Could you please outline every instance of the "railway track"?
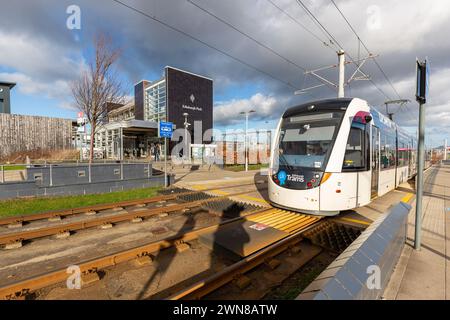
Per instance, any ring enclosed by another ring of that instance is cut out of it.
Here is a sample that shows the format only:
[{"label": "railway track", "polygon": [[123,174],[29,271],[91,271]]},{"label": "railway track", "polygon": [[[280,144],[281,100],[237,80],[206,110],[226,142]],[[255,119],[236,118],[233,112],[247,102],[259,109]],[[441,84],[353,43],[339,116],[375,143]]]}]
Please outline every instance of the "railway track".
[{"label": "railway track", "polygon": [[[165,193],[155,197],[140,199],[118,202],[88,206],[81,207],[64,210],[50,211],[41,213],[24,215],[17,215],[0,219],[0,226],[20,227],[25,222],[31,222],[39,220],[68,217],[73,215],[91,213],[97,213],[104,210],[129,207],[132,206],[149,204],[164,201],[174,200],[176,197],[197,194],[201,192],[209,192],[218,189],[218,187],[211,188],[193,191],[193,190],[184,189],[179,189],[176,191],[170,188],[162,192]],[[220,187],[220,189],[236,188],[235,184],[231,186]],[[244,186],[253,185],[253,183],[239,185]]]},{"label": "railway track", "polygon": [[[77,263],[82,275],[82,279],[95,277],[100,270],[128,261],[135,260],[142,262],[147,260],[151,262],[154,253],[168,248],[181,246],[187,242],[196,240],[203,234],[214,232],[223,227],[231,223],[241,220],[250,220],[256,217],[265,216],[280,212],[280,209],[269,208],[265,208],[247,214],[247,215],[225,220],[215,225],[205,227],[197,229],[178,235],[172,236],[136,247],[100,257]],[[200,283],[195,284],[189,287],[184,291],[170,297],[172,299],[182,299],[199,298],[225,284],[232,280],[236,274],[242,274],[252,269],[267,260],[269,257],[274,256],[301,241],[301,234],[322,219],[315,217],[310,217],[307,219],[303,219],[301,224],[295,233],[290,234],[286,233],[286,238],[228,267],[211,278],[206,279]],[[66,268],[62,268],[55,271],[44,273],[15,282],[0,287],[0,299],[16,299],[25,298],[37,290],[59,283],[66,281],[68,276]]]},{"label": "railway track", "polygon": [[214,291],[237,279],[246,273],[264,263],[267,263],[271,259],[286,250],[292,248],[303,240],[302,234],[319,223],[317,220],[316,222],[293,234],[279,241],[274,243],[267,247],[227,267],[221,271],[211,276],[199,281],[176,293],[171,295],[166,299],[171,300],[193,300],[200,299]]},{"label": "railway track", "polygon": [[[61,223],[57,225],[45,225],[37,228],[7,232],[0,234],[0,245],[12,245],[17,243],[21,246],[22,241],[30,240],[50,236],[57,236],[61,237],[70,235],[71,232],[129,221],[138,221],[165,213],[179,212],[187,211],[191,209],[204,206],[208,204],[221,201],[233,196],[237,196],[248,193],[250,191],[245,191],[216,196],[207,195],[204,191],[211,191],[215,189],[190,192],[177,192],[173,194],[155,197],[155,199],[144,199],[144,201],[130,201],[98,206],[93,206],[82,208],[72,211],[78,213],[85,212],[90,212],[99,208],[108,209],[118,208],[122,209],[126,206],[141,205],[158,202],[164,202],[177,199],[184,202],[178,203],[171,203],[164,206],[151,208],[138,208],[138,210],[121,212],[117,214],[94,217],[87,217],[83,220],[66,223]],[[61,215],[67,213],[67,211],[63,211],[58,213],[52,213],[52,217]],[[257,206],[250,206],[250,210],[255,209]],[[43,213],[36,216],[42,217]],[[30,217],[31,221],[36,218]],[[47,213],[44,217],[49,217]]]}]

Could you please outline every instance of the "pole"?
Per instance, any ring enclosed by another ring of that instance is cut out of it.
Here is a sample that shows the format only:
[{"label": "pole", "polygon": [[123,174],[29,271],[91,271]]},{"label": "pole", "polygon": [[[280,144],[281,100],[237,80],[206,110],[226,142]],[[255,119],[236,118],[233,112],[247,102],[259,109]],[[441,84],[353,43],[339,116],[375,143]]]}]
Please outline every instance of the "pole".
[{"label": "pole", "polygon": [[168,185],[167,178],[167,139],[165,136],[164,141],[164,151],[165,149],[164,156],[164,175],[164,182],[166,189]]},{"label": "pole", "polygon": [[53,175],[52,168],[52,164],[50,164],[49,169],[49,174],[50,186],[53,186]]},{"label": "pole", "polygon": [[123,128],[120,128],[119,132],[120,136],[120,161],[123,161],[124,157],[123,139]]},{"label": "pole", "polygon": [[445,139],[444,144],[444,160],[447,160],[447,147],[448,149],[447,144],[447,139]]},{"label": "pole", "polygon": [[344,90],[345,74],[345,53],[343,50],[339,50],[338,52],[339,72],[339,77],[338,94],[338,98],[344,98],[345,96]]},{"label": "pole", "polygon": [[245,152],[245,170],[247,173],[248,169],[248,159],[247,140],[248,122],[248,117],[249,115],[247,111],[246,115],[246,119],[245,134],[244,148]]},{"label": "pole", "polygon": [[416,206],[415,229],[415,239],[414,248],[420,251],[421,243],[422,203],[423,193],[423,177],[424,165],[425,151],[424,146],[425,124],[425,116],[423,102],[419,102],[419,125],[418,158],[418,171],[416,181]]}]

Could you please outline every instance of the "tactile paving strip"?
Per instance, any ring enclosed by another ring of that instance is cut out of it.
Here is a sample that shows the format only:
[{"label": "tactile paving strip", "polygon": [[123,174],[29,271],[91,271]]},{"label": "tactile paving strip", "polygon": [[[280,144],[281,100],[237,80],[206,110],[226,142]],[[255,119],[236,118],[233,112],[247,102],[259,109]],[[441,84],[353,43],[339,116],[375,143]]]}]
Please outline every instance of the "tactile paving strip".
[{"label": "tactile paving strip", "polygon": [[190,194],[182,195],[177,196],[177,199],[188,202],[203,200],[210,199],[214,197],[212,196],[202,192],[198,192],[200,193],[194,193]]},{"label": "tactile paving strip", "polygon": [[294,233],[316,222],[322,218],[318,216],[307,215],[299,213],[278,209],[275,209],[272,211],[266,212],[260,215],[255,215],[247,218],[248,221],[259,223],[287,233]]},{"label": "tactile paving strip", "polygon": [[204,207],[210,211],[215,212],[223,217],[227,217],[230,218],[237,217],[250,212],[262,209],[262,207],[260,206],[239,202],[234,201],[229,199],[224,199],[220,201],[214,201],[205,203]]}]

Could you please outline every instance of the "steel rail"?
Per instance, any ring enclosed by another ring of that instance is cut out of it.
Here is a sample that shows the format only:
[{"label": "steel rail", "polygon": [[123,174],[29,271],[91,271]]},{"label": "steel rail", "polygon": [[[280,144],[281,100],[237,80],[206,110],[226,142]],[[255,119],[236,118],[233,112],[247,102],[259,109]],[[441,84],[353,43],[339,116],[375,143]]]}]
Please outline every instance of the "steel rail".
[{"label": "steel rail", "polygon": [[48,226],[36,229],[26,230],[22,230],[15,232],[0,234],[0,245],[3,245],[16,242],[44,237],[54,235],[61,233],[80,230],[108,224],[112,224],[125,221],[129,221],[136,218],[146,218],[163,213],[167,213],[201,206],[206,203],[222,200],[226,198],[248,193],[253,191],[243,191],[241,192],[219,196],[215,196],[211,198],[204,199],[161,207],[153,208],[107,216],[102,216],[97,218],[74,222],[61,224],[56,226]]},{"label": "steel rail", "polygon": [[[176,193],[168,195],[163,195],[147,198],[111,203],[80,207],[64,210],[49,211],[41,213],[23,215],[19,215],[3,218],[0,219],[0,226],[3,225],[47,219],[57,217],[63,217],[72,215],[85,213],[91,211],[99,211],[121,207],[126,207],[141,204],[145,204],[175,199],[176,197],[194,194],[202,192],[208,192],[220,189],[224,189],[236,187],[236,184],[231,186],[218,187],[201,190],[192,190],[192,191]],[[238,185],[239,186],[255,185],[252,182],[248,184]]]},{"label": "steel rail", "polygon": [[[154,252],[165,249],[183,242],[195,240],[200,235],[204,233],[213,232],[223,226],[236,221],[248,218],[249,216],[266,213],[276,209],[272,208],[265,208],[254,212],[252,212],[244,216],[229,219],[221,222],[215,225],[205,227],[190,231],[180,235],[175,235],[153,242],[100,257],[77,263],[77,265],[83,274],[93,272],[144,256],[148,256]],[[67,280],[69,275],[66,268],[62,268],[57,270],[30,277],[26,279],[0,287],[0,299],[13,299],[20,298],[35,291]]]},{"label": "steel rail", "polygon": [[319,220],[312,224],[307,225],[304,229],[300,230],[273,244],[256,252],[234,264],[230,265],[221,271],[205,279],[201,280],[182,290],[168,297],[167,300],[194,299],[199,299],[225,285],[240,276],[265,262],[269,259],[279,254],[303,240],[302,234],[322,221],[322,217]]}]

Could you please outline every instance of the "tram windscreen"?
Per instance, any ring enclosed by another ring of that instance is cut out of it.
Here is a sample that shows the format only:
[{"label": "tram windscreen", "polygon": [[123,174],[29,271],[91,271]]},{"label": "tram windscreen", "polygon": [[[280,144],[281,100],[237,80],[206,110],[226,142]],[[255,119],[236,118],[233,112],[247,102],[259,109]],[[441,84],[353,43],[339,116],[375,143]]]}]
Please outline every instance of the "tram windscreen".
[{"label": "tram windscreen", "polygon": [[278,165],[289,167],[302,167],[320,169],[324,169],[324,166],[327,161],[333,145],[333,142],[336,137],[339,126],[343,116],[343,112],[329,112],[327,113],[314,113],[304,114],[283,118],[280,129],[278,144],[278,150],[274,150],[274,160],[278,161]]}]

